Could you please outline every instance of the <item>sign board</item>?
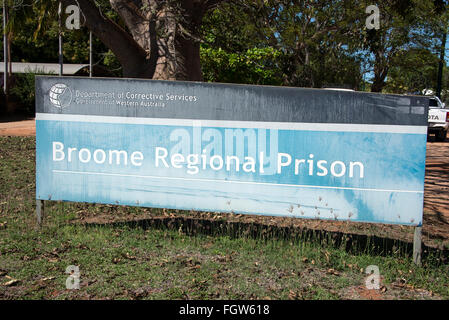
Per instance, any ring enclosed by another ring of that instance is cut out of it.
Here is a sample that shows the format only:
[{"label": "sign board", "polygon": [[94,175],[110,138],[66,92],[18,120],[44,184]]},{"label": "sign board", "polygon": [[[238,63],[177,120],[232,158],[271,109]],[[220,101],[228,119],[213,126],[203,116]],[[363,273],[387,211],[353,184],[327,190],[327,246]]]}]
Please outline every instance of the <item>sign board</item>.
[{"label": "sign board", "polygon": [[427,126],[428,98],[316,89],[142,80],[62,77],[36,77],[36,198],[42,200],[58,200],[266,215],[412,225],[419,226],[422,222]]}]

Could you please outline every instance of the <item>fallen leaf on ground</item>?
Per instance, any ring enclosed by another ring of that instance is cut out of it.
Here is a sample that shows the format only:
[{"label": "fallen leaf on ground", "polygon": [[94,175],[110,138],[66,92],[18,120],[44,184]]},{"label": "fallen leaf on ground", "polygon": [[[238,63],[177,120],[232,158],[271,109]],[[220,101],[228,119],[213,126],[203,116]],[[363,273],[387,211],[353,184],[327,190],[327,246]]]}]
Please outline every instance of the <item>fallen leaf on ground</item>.
[{"label": "fallen leaf on ground", "polygon": [[19,283],[21,281],[17,279],[11,279],[11,280],[6,282],[1,285],[5,286],[9,286],[7,287],[13,286]]},{"label": "fallen leaf on ground", "polygon": [[127,253],[123,256],[126,258],[130,260],[136,260],[137,259],[136,256],[132,256],[128,253]]},{"label": "fallen leaf on ground", "polygon": [[294,300],[303,300],[303,297],[301,293],[293,291],[294,290],[290,290],[289,293],[289,299]]},{"label": "fallen leaf on ground", "polygon": [[51,277],[45,277],[39,280],[41,281],[43,281],[41,282],[52,280],[56,278],[53,276],[49,276]]},{"label": "fallen leaf on ground", "polygon": [[115,264],[119,263],[121,260],[120,258],[113,258],[112,262]]},{"label": "fallen leaf on ground", "polygon": [[328,275],[329,274],[336,275],[336,276],[340,275],[340,273],[334,269],[331,268],[327,270]]},{"label": "fallen leaf on ground", "polygon": [[191,270],[196,270],[201,268],[201,265],[196,265],[189,268]]}]

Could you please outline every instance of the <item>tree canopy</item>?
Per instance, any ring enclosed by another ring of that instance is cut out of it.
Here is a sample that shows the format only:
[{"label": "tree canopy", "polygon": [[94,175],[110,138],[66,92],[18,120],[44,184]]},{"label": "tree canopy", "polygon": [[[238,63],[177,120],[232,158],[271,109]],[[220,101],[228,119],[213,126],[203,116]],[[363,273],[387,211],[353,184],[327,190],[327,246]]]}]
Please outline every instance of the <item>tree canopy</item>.
[{"label": "tree canopy", "polygon": [[[115,74],[130,77],[177,80],[196,80],[310,87],[343,86],[361,90],[398,93],[419,93],[426,89],[436,90],[438,66],[443,37],[447,32],[447,2],[442,0],[396,0],[378,2],[379,15],[379,29],[368,29],[366,25],[366,8],[373,3],[365,0],[346,1],[342,0],[185,0],[62,0],[63,5],[76,4],[81,8],[82,30],[64,30],[64,61],[85,64],[88,60],[88,29],[94,33],[95,62],[114,70]],[[11,42],[11,56],[14,61],[57,62],[57,1],[45,0],[5,0],[10,8],[7,32]],[[444,76],[443,89],[449,77]]]}]

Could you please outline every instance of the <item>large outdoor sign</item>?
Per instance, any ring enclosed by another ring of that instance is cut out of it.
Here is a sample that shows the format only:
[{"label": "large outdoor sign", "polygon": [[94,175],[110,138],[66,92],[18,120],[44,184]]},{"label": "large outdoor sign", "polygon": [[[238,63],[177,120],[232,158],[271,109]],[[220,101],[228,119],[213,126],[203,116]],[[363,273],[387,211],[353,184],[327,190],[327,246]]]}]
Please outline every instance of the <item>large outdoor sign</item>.
[{"label": "large outdoor sign", "polygon": [[425,97],[374,94],[355,92],[311,89],[142,80],[36,77],[36,103],[37,165],[36,198],[43,200],[59,200],[281,216],[416,225],[422,225],[428,101]]}]

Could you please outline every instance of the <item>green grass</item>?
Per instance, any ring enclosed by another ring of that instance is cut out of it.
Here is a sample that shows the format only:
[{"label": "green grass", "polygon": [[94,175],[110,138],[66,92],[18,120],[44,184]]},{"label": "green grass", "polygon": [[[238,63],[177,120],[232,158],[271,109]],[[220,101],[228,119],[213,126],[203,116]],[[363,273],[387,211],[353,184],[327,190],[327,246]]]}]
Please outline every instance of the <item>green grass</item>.
[{"label": "green grass", "polygon": [[[321,242],[299,238],[283,239],[263,235],[252,237],[244,230],[237,236],[224,232],[213,236],[199,230],[190,230],[188,234],[178,227],[145,227],[123,223],[119,224],[80,224],[79,217],[111,216],[124,218],[153,217],[168,212],[155,209],[60,202],[47,202],[44,226],[38,230],[35,221],[35,177],[34,138],[0,137],[0,299],[291,299],[328,299],[359,298],[351,294],[354,288],[363,288],[366,275],[363,271],[369,265],[379,265],[384,290],[377,293],[383,298],[449,298],[449,266],[439,263],[438,257],[427,257],[422,267],[416,267],[408,256],[398,253],[385,257],[374,255],[369,251],[352,254],[332,244],[332,240]],[[80,290],[68,290],[65,285],[68,275],[64,272],[69,264],[80,268]],[[20,280],[14,286],[4,286],[11,279]]]}]

